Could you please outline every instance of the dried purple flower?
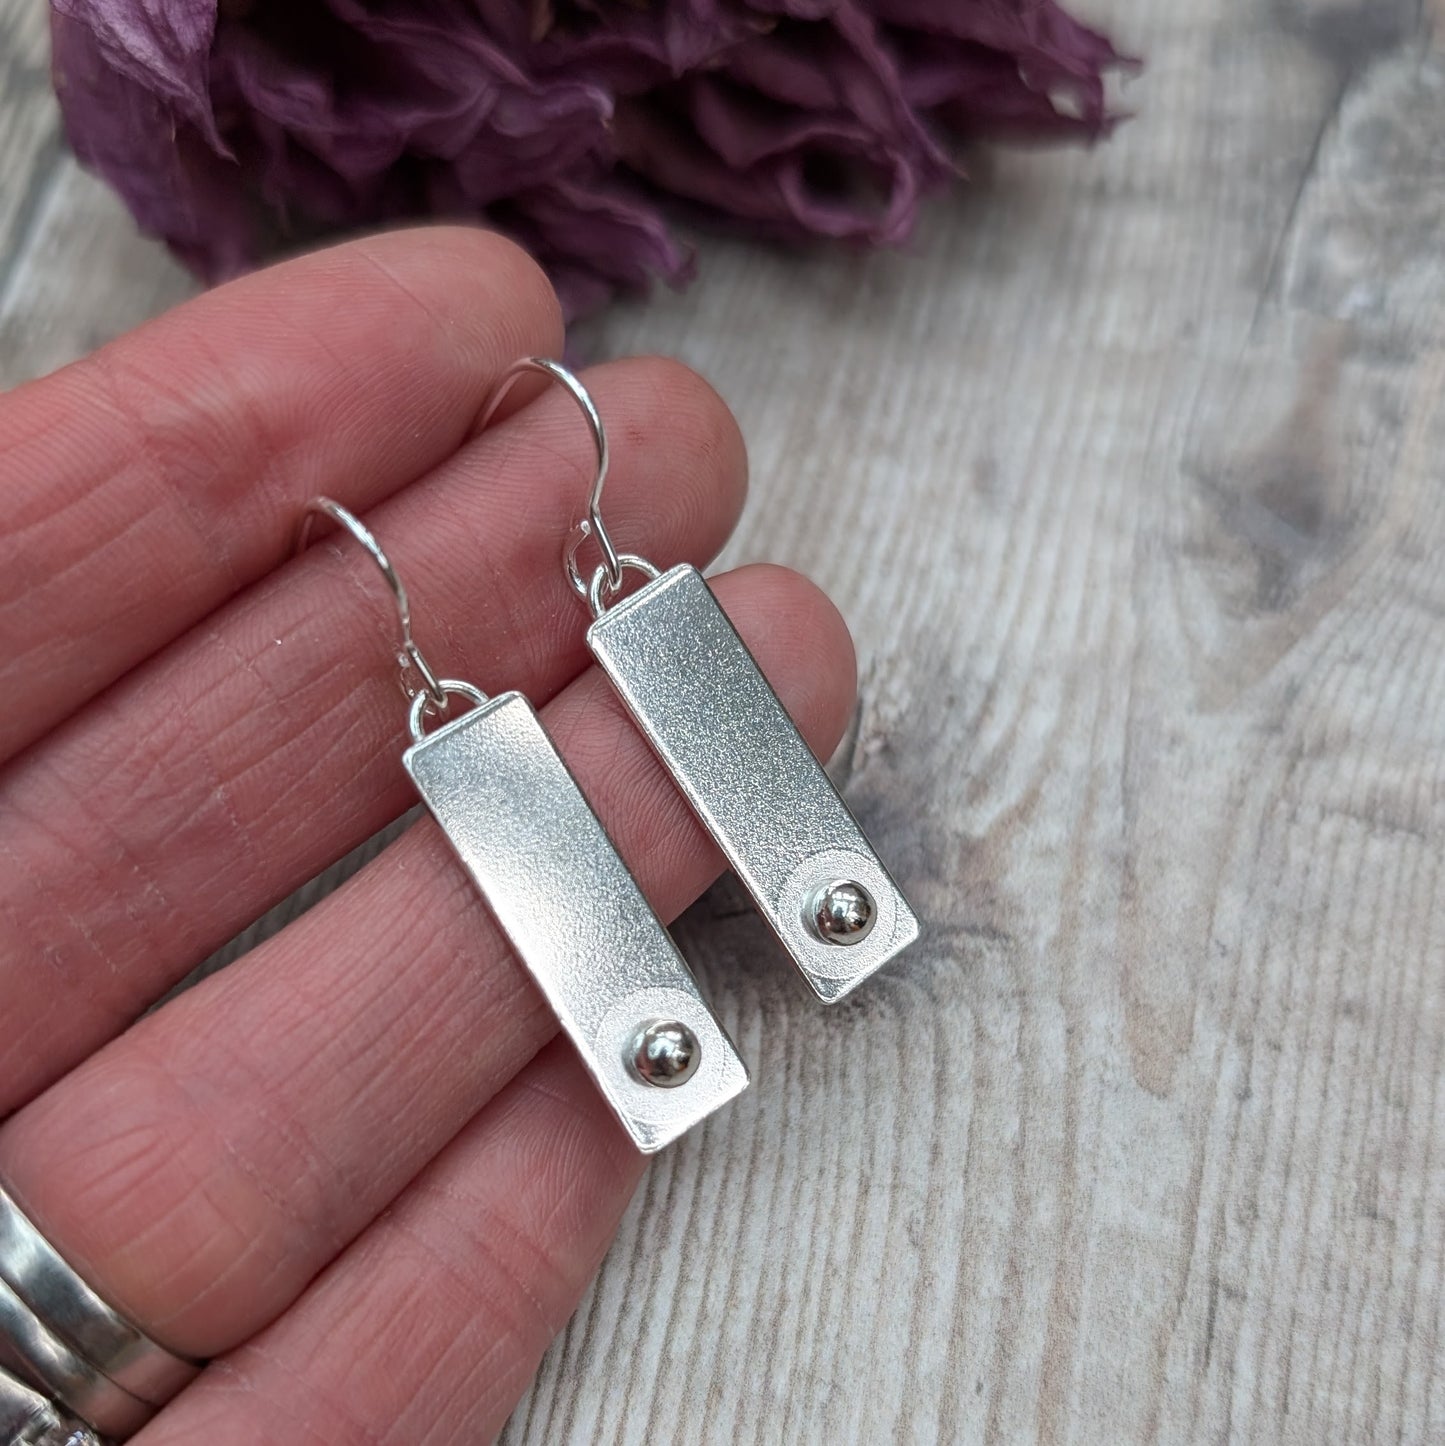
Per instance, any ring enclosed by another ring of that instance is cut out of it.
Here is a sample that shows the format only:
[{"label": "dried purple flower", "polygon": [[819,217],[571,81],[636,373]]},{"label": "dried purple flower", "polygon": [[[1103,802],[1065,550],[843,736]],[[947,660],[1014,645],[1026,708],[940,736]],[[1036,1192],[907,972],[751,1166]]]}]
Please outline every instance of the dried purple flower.
[{"label": "dried purple flower", "polygon": [[546,265],[573,316],[657,276],[677,283],[689,274],[689,258],[664,219],[669,201],[762,235],[895,244],[911,231],[922,195],[956,174],[943,142],[950,132],[1037,138],[1097,137],[1109,127],[1102,75],[1122,59],[1105,38],[1072,20],[1049,0],[222,0],[53,0],[54,71],[70,138],[79,157],[115,185],[142,225],[210,280],[243,270],[278,248],[340,229],[426,215],[479,218],[517,237]]}]

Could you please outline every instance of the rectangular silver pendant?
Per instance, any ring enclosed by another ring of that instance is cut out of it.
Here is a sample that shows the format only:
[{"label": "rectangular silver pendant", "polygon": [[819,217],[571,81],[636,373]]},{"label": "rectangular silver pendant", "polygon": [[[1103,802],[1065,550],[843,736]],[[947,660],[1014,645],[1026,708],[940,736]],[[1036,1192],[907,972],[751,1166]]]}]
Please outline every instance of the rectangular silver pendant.
[{"label": "rectangular silver pendant", "polygon": [[[540,986],[604,1096],[639,1149],[650,1153],[661,1148],[746,1088],[747,1071],[700,994],[688,968],[643,896],[525,698],[512,692],[479,705],[407,749],[405,767],[517,952]],[[644,1082],[627,1063],[638,1031],[657,1020],[681,1022],[696,1037],[701,1053],[694,1074],[669,1089]]]},{"label": "rectangular silver pendant", "polygon": [[[919,933],[915,916],[695,567],[682,564],[605,611],[588,631],[589,646],[657,752],[819,997],[828,1003],[839,999],[902,951]],[[874,904],[871,929],[853,943],[829,942],[811,923],[819,893],[842,881],[863,885]]]}]

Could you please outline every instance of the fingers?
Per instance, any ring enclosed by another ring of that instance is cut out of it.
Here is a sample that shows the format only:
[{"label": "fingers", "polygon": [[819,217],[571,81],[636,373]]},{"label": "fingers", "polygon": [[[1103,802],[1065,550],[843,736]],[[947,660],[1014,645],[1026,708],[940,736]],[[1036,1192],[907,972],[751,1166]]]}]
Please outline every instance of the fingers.
[{"label": "fingers", "polygon": [[[0,1133],[0,1170],[39,1225],[108,1298],[176,1349],[209,1356],[236,1344],[281,1311],[553,1033],[556,1025],[430,820],[413,829],[349,885],[232,969],[153,1015],[10,1121]],[[544,710],[543,719],[654,906],[665,919],[675,916],[720,870],[716,852],[598,672],[592,669]],[[718,580],[718,595],[816,750],[829,751],[841,734],[852,703],[851,645],[837,612],[807,582],[782,570],[754,567]]]},{"label": "fingers", "polygon": [[0,761],[39,736],[97,692],[285,557],[299,507],[313,493],[334,491],[356,508],[368,507],[446,458],[464,439],[497,375],[521,354],[556,352],[563,336],[557,303],[541,271],[519,249],[499,237],[458,227],[374,237],[283,265],[205,295],[62,371],[0,399],[0,470],[6,498],[0,525],[0,674]]},{"label": "fingers", "polygon": [[204,1440],[212,1446],[370,1441],[377,1446],[463,1446],[494,1439],[595,1272],[644,1167],[569,1049],[559,1041],[534,1060],[283,1318],[252,1342],[213,1366],[138,1439],[137,1446],[172,1446]]},{"label": "fingers", "polygon": [[[355,543],[333,531],[293,567],[263,580],[107,692],[0,776],[0,997],[6,1000],[7,1028],[0,1042],[0,1113],[15,1107],[127,1025],[191,967],[271,906],[416,801],[398,764],[407,711],[396,682],[396,618],[380,576]],[[368,514],[410,591],[418,640],[442,675],[470,679],[490,692],[516,687],[541,703],[586,665],[586,612],[564,581],[560,545],[585,500],[592,464],[589,437],[570,400],[556,389],[470,443],[434,473]],[[727,536],[741,507],[747,468],[736,424],[710,387],[678,365],[654,360],[615,364],[586,374],[613,434],[614,470],[606,501],[616,534],[662,562],[709,559]]]}]

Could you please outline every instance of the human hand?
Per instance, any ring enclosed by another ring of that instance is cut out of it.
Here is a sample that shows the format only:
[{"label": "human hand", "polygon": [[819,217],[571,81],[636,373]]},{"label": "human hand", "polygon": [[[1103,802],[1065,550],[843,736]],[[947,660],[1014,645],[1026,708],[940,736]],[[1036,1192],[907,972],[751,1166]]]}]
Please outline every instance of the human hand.
[{"label": "human hand", "polygon": [[[494,381],[517,356],[561,350],[560,313],[542,274],[510,244],[476,231],[441,229],[381,236],[291,263],[204,296],[61,372],[0,399],[0,1019],[0,1180],[96,1291],[167,1346],[214,1362],[134,1440],[143,1443],[472,1443],[494,1437],[596,1268],[643,1168],[434,824],[424,818],[338,891],[227,970],[131,1024],[208,953],[411,804],[385,597],[348,543],[333,535],[293,563],[289,547],[305,500],[325,492],[366,515],[411,587],[420,643],[452,675],[527,693],[658,913],[670,920],[720,873],[717,853],[587,657],[580,611],[559,564],[560,542],[586,500],[590,445],[567,398],[520,386],[484,433],[473,422]],[[607,514],[617,537],[661,562],[709,560],[734,526],[746,487],[742,443],[727,409],[707,386],[675,363],[639,359],[587,373],[614,446]],[[815,750],[827,756],[852,707],[851,643],[836,611],[796,574],[754,566],[717,579],[718,595]]]}]

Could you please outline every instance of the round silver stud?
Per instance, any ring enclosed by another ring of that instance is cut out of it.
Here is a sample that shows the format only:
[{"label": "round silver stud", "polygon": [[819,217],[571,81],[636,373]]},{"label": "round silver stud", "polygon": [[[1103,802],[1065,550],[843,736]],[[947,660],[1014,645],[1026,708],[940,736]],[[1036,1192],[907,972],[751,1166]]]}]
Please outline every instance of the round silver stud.
[{"label": "round silver stud", "polygon": [[866,888],[856,881],[844,879],[832,882],[817,890],[810,902],[807,913],[808,923],[816,935],[826,943],[848,946],[862,942],[872,930],[877,914],[876,902]]},{"label": "round silver stud", "polygon": [[676,1021],[654,1020],[642,1027],[634,1038],[628,1052],[628,1062],[634,1074],[646,1084],[663,1088],[674,1088],[686,1082],[697,1070],[701,1057],[701,1047],[697,1038],[685,1025]]}]

